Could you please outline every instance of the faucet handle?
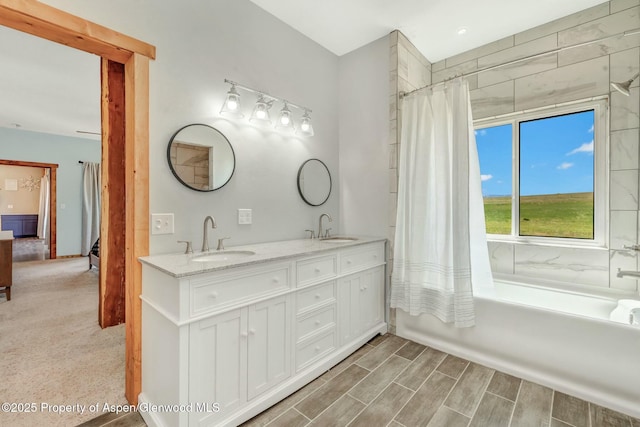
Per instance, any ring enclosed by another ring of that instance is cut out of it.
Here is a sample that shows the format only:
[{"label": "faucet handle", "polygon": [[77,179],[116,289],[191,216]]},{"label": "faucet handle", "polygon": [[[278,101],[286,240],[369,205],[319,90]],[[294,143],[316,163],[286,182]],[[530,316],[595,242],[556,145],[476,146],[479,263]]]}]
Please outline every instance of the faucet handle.
[{"label": "faucet handle", "polygon": [[183,241],[179,240],[176,242],[181,243],[186,243],[185,255],[186,254],[193,253],[192,241]]},{"label": "faucet handle", "polygon": [[309,232],[310,234],[310,239],[314,239],[315,237],[315,235],[314,230],[308,229],[306,229],[305,232]]},{"label": "faucet handle", "polygon": [[330,230],[332,230],[332,228],[327,228],[325,232],[324,238],[329,238],[330,236]]},{"label": "faucet handle", "polygon": [[219,238],[218,241],[217,250],[224,250],[224,240],[230,239],[230,237],[222,237],[224,238]]}]

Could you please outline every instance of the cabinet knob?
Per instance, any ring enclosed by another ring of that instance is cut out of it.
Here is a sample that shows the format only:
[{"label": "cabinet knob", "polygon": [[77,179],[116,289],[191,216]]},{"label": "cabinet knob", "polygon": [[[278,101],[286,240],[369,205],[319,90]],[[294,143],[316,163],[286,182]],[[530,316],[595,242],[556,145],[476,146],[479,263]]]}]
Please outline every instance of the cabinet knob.
[{"label": "cabinet knob", "polygon": [[321,269],[319,268],[315,268],[315,272],[318,273],[322,272],[321,271]]},{"label": "cabinet knob", "polygon": [[209,298],[215,299],[216,297],[217,299],[218,294],[218,293],[219,292],[213,291],[209,293]]},{"label": "cabinet knob", "polygon": [[360,287],[360,290],[361,292],[365,290],[365,288],[364,287]]},{"label": "cabinet knob", "polygon": [[320,299],[321,297],[321,295],[320,294],[316,294],[315,297],[316,299]]},{"label": "cabinet knob", "polygon": [[256,330],[252,328],[253,329],[249,329],[249,334],[251,335],[255,335],[256,331]]},{"label": "cabinet knob", "polygon": [[279,283],[280,281],[278,277],[274,277],[272,281],[274,282],[272,283]]},{"label": "cabinet knob", "polygon": [[315,323],[316,327],[317,326],[321,324],[320,320],[316,320]]},{"label": "cabinet knob", "polygon": [[245,338],[249,335],[248,334],[246,331],[242,331],[241,333],[240,331],[240,336],[244,338]]},{"label": "cabinet knob", "polygon": [[320,346],[316,346],[315,349],[315,351],[316,353],[320,351]]},{"label": "cabinet knob", "polygon": [[350,264],[353,262],[349,259],[348,258],[346,262],[348,263],[346,264]]}]

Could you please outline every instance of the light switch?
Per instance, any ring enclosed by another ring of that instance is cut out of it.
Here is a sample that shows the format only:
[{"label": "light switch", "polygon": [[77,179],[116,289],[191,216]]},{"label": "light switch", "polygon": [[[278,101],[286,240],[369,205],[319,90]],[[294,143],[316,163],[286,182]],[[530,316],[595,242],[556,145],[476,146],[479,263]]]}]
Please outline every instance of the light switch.
[{"label": "light switch", "polygon": [[11,204],[9,204],[8,207],[8,209],[13,209],[13,205]]},{"label": "light switch", "polygon": [[151,214],[151,235],[174,234],[174,213],[164,213],[162,214]]},{"label": "light switch", "polygon": [[238,209],[238,224],[242,225],[251,224],[252,224],[252,209]]}]

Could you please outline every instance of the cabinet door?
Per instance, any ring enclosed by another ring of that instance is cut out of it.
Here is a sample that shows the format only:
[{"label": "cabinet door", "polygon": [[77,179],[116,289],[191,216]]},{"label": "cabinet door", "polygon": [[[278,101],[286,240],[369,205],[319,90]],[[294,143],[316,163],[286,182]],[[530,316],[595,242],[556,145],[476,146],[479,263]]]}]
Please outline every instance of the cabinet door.
[{"label": "cabinet door", "polygon": [[224,414],[228,414],[241,407],[246,401],[247,332],[247,309],[243,308],[194,323],[190,325],[189,382],[189,402],[219,403],[220,413],[196,411],[190,414],[190,425],[194,426],[211,424],[214,419]]},{"label": "cabinet door", "polygon": [[292,313],[291,309],[290,296],[281,296],[248,307],[248,399],[250,400],[289,377],[291,373],[291,335]]},{"label": "cabinet door", "polygon": [[340,344],[343,345],[356,338],[361,334],[378,323],[382,322],[384,303],[384,275],[383,266],[347,276],[339,280],[338,287],[339,324]]},{"label": "cabinet door", "polygon": [[359,290],[360,294],[360,318],[361,332],[368,330],[383,321],[384,295],[384,271],[382,267],[377,268],[363,272]]}]

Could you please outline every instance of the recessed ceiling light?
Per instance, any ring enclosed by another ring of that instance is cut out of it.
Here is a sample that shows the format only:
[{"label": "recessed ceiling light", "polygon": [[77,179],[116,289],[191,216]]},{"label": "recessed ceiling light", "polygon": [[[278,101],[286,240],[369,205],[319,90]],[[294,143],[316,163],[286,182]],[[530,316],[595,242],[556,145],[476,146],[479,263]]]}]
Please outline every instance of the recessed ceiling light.
[{"label": "recessed ceiling light", "polygon": [[457,34],[461,36],[466,34],[468,30],[466,27],[461,27],[457,29]]}]

